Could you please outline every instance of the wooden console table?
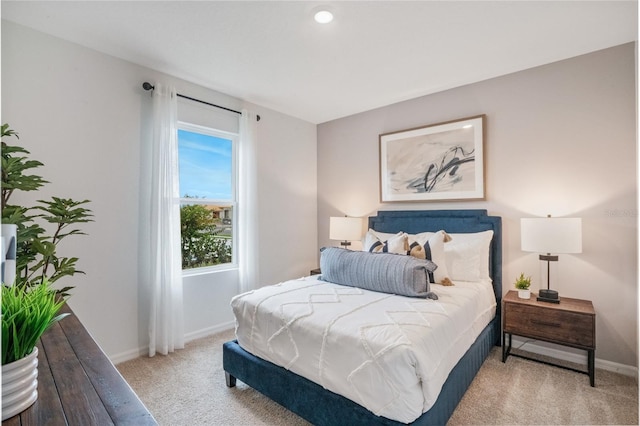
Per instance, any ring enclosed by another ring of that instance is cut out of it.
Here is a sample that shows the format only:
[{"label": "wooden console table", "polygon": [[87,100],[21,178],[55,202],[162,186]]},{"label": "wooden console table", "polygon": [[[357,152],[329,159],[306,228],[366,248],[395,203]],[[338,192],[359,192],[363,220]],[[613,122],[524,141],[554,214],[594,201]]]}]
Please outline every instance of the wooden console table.
[{"label": "wooden console table", "polygon": [[101,425],[158,425],[153,417],[84,327],[66,303],[60,311],[72,314],[52,326],[42,337],[38,345],[38,398],[33,405],[21,413],[2,422],[2,426],[15,425]]}]

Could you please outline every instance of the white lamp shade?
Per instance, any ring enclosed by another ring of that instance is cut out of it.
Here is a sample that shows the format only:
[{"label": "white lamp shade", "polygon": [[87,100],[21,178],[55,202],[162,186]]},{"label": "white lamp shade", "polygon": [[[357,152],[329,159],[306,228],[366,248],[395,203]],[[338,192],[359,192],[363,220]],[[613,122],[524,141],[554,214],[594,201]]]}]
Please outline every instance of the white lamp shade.
[{"label": "white lamp shade", "polygon": [[329,238],[332,240],[339,240],[348,241],[359,240],[362,235],[362,218],[346,217],[330,217],[330,233]]},{"label": "white lamp shade", "polygon": [[582,253],[582,222],[581,218],[560,218],[549,217],[545,218],[521,218],[521,250],[530,252],[556,254],[569,253]]}]

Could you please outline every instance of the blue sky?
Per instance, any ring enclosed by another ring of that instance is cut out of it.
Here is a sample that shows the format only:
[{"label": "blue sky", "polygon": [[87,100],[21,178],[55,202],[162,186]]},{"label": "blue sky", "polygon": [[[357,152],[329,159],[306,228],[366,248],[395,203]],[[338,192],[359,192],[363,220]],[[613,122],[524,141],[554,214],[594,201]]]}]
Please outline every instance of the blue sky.
[{"label": "blue sky", "polygon": [[232,192],[232,140],[182,130],[178,130],[179,148],[180,192],[181,197],[188,196],[221,200],[230,200]]}]

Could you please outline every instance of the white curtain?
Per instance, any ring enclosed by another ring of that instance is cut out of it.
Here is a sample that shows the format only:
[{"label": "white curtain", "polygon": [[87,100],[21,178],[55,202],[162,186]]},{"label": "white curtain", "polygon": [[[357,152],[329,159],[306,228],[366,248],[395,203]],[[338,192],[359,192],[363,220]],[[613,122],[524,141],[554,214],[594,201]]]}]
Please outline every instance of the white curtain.
[{"label": "white curtain", "polygon": [[145,151],[150,155],[142,160],[151,163],[141,169],[150,174],[145,180],[151,184],[145,191],[148,195],[147,200],[142,200],[149,205],[143,207],[143,212],[148,215],[146,223],[142,217],[141,226],[148,227],[146,241],[142,241],[145,263],[142,275],[150,306],[149,331],[149,357],[159,353],[164,355],[184,347],[183,296],[181,262],[179,186],[177,132],[177,96],[175,88],[156,83],[152,96],[152,127]]},{"label": "white curtain", "polygon": [[238,205],[239,211],[239,236],[238,253],[240,292],[245,292],[257,287],[258,273],[258,219],[257,172],[257,144],[256,140],[257,134],[256,115],[243,108],[240,120],[239,169],[239,201]]}]

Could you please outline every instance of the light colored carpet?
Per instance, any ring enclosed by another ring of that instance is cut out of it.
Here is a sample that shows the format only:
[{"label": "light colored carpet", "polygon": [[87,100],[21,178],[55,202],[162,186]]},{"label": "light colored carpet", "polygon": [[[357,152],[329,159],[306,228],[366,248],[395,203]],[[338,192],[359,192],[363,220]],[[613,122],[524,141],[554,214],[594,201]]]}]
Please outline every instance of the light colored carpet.
[{"label": "light colored carpet", "polygon": [[[501,360],[501,348],[495,347],[447,424],[452,425],[483,424],[535,425],[638,424],[638,386],[635,379],[602,370],[596,370],[596,388],[589,387],[588,376],[562,369],[513,357],[503,364]],[[222,365],[222,343],[234,338],[233,330],[188,343],[186,348],[169,356],[143,357],[120,364],[117,368],[161,425],[212,425],[239,426],[282,425],[301,426],[310,424],[239,381],[235,388],[226,388]]]}]

